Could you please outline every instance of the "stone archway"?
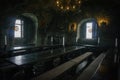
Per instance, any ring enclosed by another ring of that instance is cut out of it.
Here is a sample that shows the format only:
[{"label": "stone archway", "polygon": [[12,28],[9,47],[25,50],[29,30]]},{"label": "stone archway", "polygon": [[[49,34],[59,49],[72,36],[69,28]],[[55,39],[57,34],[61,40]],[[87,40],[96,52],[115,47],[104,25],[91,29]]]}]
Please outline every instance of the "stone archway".
[{"label": "stone archway", "polygon": [[34,14],[30,13],[23,13],[22,15],[25,17],[30,18],[35,24],[35,29],[36,27],[35,32],[35,39],[34,42],[36,46],[37,44],[37,35],[38,23],[38,19]]},{"label": "stone archway", "polygon": [[[96,20],[97,19],[91,18],[86,18],[88,19],[84,19],[81,21],[80,22],[78,25],[77,29],[77,33],[76,42],[79,42],[81,40],[86,42],[89,41],[93,41],[93,42],[97,40],[98,36],[98,24]],[[93,32],[96,36],[93,37],[93,40],[89,40],[85,39],[86,38],[82,36],[86,36],[85,35],[84,31],[85,33],[85,28],[84,28],[86,23],[88,22],[93,22],[93,25],[94,29],[97,29],[93,31],[95,32]],[[83,31],[83,29],[84,29],[84,30]],[[82,32],[81,33],[81,31],[82,31]]]}]

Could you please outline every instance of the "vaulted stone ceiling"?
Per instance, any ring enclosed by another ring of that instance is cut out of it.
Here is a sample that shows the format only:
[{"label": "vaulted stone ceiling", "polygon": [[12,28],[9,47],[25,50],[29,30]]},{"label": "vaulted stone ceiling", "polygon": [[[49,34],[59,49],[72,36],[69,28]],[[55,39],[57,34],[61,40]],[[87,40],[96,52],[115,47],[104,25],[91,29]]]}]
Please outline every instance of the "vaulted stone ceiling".
[{"label": "vaulted stone ceiling", "polygon": [[[55,9],[55,8],[54,4],[56,0],[0,0],[0,16],[10,14],[14,14],[12,13],[18,14],[22,12],[24,13],[25,12],[30,12],[39,14],[38,16],[42,14],[44,14],[45,10],[47,14],[49,11],[50,13],[50,11]],[[84,13],[83,14],[88,12],[92,14],[94,14],[94,11],[96,15],[96,12],[100,12],[105,11],[115,16],[117,15],[118,17],[119,13],[120,5],[120,1],[118,0],[82,0],[82,4],[80,8],[80,11]],[[79,11],[78,15],[80,13]]]},{"label": "vaulted stone ceiling", "polygon": [[[18,14],[22,12],[22,13],[29,12],[36,13],[38,18],[39,18],[39,22],[41,18],[41,21],[45,21],[43,20],[46,19],[48,20],[44,20],[48,22],[49,22],[51,18],[48,17],[51,17],[51,14],[54,15],[53,13],[58,11],[55,10],[54,12],[55,7],[54,4],[55,0],[0,0],[0,18],[4,16],[2,15],[6,15],[10,14],[8,15],[14,14]],[[98,14],[100,12],[107,12],[111,15],[115,17],[114,20],[115,22],[120,19],[119,18],[120,11],[119,13],[120,5],[120,0],[82,0],[82,4],[80,8],[80,10],[77,10],[79,11],[75,13],[75,15],[70,16],[72,20],[78,18],[78,19],[82,17],[87,13],[91,14],[89,15]],[[57,16],[58,17],[54,19],[61,18],[61,17],[60,15],[59,17]],[[64,15],[63,17],[62,15],[63,19],[61,19],[62,22],[64,18]],[[119,21],[116,23],[120,24]],[[59,15],[59,11],[57,14]],[[47,16],[47,18],[43,18],[45,17]],[[43,15],[40,14],[45,14]],[[82,12],[82,16],[81,14]],[[76,14],[76,18],[75,16]],[[78,15],[80,16],[77,16]]]},{"label": "vaulted stone ceiling", "polygon": [[[30,9],[36,9],[34,10],[44,9],[53,8],[54,6],[54,2],[57,0],[0,0],[0,10],[4,11],[2,10],[6,11],[10,9],[19,9],[17,10],[21,9],[19,10],[23,9],[27,9],[25,8]],[[110,8],[118,9],[119,6],[120,8],[120,1],[118,0],[82,0],[83,3],[82,4],[83,8],[84,7],[88,6],[93,8],[97,7],[101,7],[109,9]]]}]

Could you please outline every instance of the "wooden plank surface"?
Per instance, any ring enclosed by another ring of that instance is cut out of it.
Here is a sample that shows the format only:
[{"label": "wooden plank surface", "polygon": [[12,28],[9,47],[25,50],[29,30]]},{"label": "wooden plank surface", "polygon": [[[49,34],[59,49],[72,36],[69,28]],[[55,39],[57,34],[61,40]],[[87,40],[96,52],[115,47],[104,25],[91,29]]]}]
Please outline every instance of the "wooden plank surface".
[{"label": "wooden plank surface", "polygon": [[69,69],[67,68],[70,68],[76,64],[73,62],[68,62],[66,63],[65,63],[62,65],[56,68],[49,71],[48,72],[41,75],[40,76],[33,79],[31,80],[51,80],[63,73],[65,71]]},{"label": "wooden plank surface", "polygon": [[94,74],[95,74],[97,70],[104,58],[106,54],[103,53],[99,55],[88,67],[84,70],[82,74],[80,74],[80,76],[76,79],[79,80],[90,80]]},{"label": "wooden plank surface", "polygon": [[83,60],[93,54],[91,53],[93,52],[88,52],[83,55],[77,57],[77,58],[70,60],[77,63],[80,63],[81,60]]},{"label": "wooden plank surface", "polygon": [[77,64],[78,64],[86,58],[91,55],[92,55],[92,52],[88,52],[84,53],[84,54],[80,56],[65,63],[47,72],[39,76],[32,79],[33,80],[51,80],[62,74],[64,72],[68,70]]}]

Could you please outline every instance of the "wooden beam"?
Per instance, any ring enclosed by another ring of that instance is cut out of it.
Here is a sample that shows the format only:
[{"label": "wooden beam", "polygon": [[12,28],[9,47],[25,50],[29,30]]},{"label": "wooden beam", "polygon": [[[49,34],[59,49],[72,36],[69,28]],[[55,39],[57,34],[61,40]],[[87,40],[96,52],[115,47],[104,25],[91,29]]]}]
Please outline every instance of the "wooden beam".
[{"label": "wooden beam", "polygon": [[87,52],[82,55],[80,55],[80,56],[65,63],[64,63],[61,65],[45,73],[44,73],[41,75],[32,79],[33,80],[51,80],[55,78],[60,75],[74,66],[78,64],[91,55],[92,55],[92,52]]},{"label": "wooden beam", "polygon": [[101,53],[88,67],[83,71],[84,72],[80,74],[80,76],[75,80],[90,80],[92,77],[96,72],[102,62],[106,55],[107,54]]}]

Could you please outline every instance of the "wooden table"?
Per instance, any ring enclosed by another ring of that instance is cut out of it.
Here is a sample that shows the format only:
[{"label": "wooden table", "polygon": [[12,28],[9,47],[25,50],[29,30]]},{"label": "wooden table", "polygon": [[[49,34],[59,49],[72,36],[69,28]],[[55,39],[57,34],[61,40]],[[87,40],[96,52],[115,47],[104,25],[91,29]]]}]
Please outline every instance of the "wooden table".
[{"label": "wooden table", "polygon": [[18,66],[20,66],[33,63],[38,61],[41,62],[39,61],[43,62],[45,60],[55,57],[63,55],[68,53],[72,51],[76,51],[84,48],[86,47],[79,47],[73,46],[75,47],[68,47],[56,49],[53,49],[41,52],[37,52],[28,54],[21,55],[8,58],[6,58],[6,60]]},{"label": "wooden table", "polygon": [[62,47],[62,45],[44,45],[42,46],[25,46],[11,47],[7,47],[5,51],[2,51],[1,55],[0,53],[0,58],[5,58],[19,55],[29,53],[37,52],[40,51],[38,52],[52,49],[54,49]]}]

